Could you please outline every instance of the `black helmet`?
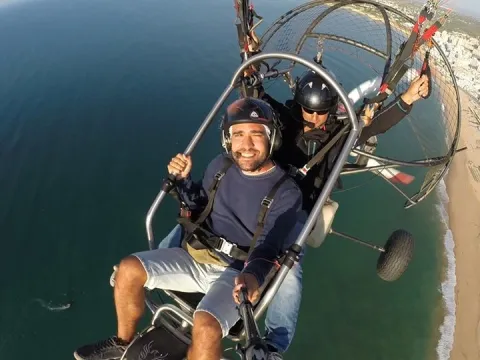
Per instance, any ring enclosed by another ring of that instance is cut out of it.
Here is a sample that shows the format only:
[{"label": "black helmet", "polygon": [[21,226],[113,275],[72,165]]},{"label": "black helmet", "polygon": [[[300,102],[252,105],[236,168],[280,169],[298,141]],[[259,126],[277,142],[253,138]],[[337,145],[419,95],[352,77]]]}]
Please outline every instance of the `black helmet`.
[{"label": "black helmet", "polygon": [[222,134],[222,146],[228,151],[230,151],[230,138],[229,129],[232,125],[242,123],[256,123],[264,125],[270,130],[269,137],[271,146],[270,153],[277,150],[281,144],[281,136],[278,119],[274,110],[267,102],[253,97],[246,97],[237,100],[230,104],[222,118],[221,130]]},{"label": "black helmet", "polygon": [[297,81],[294,98],[295,102],[306,109],[320,113],[335,113],[338,103],[338,95],[336,91],[330,88],[321,76],[309,70],[309,72]]}]

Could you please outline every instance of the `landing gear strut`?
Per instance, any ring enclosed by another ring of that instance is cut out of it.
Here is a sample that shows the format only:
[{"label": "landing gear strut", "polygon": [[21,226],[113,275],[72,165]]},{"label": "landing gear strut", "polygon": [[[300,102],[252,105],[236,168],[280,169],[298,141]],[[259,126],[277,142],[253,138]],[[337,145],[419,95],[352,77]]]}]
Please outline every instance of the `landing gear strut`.
[{"label": "landing gear strut", "polygon": [[412,234],[404,230],[400,229],[396,230],[391,234],[384,247],[380,247],[346,234],[335,231],[332,229],[329,233],[342,237],[373,249],[381,253],[377,262],[377,273],[380,278],[386,281],[395,281],[405,272],[410,262],[413,255],[414,241]]}]

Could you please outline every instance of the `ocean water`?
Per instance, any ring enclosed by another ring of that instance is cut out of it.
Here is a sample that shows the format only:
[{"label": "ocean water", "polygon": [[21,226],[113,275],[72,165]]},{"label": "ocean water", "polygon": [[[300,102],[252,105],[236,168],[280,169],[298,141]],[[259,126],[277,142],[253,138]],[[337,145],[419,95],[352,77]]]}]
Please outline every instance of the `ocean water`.
[{"label": "ocean water", "polygon": [[[0,3],[0,239],[2,246],[0,312],[0,359],[69,358],[76,347],[116,332],[112,293],[108,281],[113,265],[130,252],[147,249],[144,217],[159,188],[169,159],[183,149],[232,76],[239,63],[232,2],[177,2],[109,0],[95,1],[24,0]],[[447,346],[450,327],[439,329],[440,325],[451,323],[451,296],[443,268],[445,228],[438,210],[442,198],[434,194],[413,209],[403,210],[404,199],[383,181],[366,174],[345,180],[347,187],[362,184],[360,188],[334,194],[340,205],[334,228],[382,245],[394,229],[407,228],[416,238],[415,256],[407,272],[395,283],[385,283],[375,275],[377,252],[331,236],[320,249],[308,249],[304,267],[304,290],[296,337],[285,359],[423,359],[437,357],[437,346]],[[331,53],[325,61],[350,88],[372,75],[365,69]],[[220,149],[218,129],[212,127],[194,154],[194,176],[201,176],[203,168]],[[254,3],[267,24],[300,2],[264,0]],[[158,211],[153,225],[158,240],[172,227],[176,211],[174,201],[167,201]],[[415,146],[401,130],[386,134],[388,152],[409,152]],[[448,319],[443,318],[442,290],[447,296]],[[430,106],[422,103],[417,115]]]}]

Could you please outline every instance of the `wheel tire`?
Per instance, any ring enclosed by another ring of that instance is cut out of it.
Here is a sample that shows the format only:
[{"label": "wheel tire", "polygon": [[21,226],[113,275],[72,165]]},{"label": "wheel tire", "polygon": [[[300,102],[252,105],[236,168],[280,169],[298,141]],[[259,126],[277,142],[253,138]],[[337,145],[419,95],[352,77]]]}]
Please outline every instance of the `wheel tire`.
[{"label": "wheel tire", "polygon": [[404,273],[408,266],[413,255],[414,245],[414,240],[412,234],[404,230],[400,229],[393,232],[388,239],[384,248],[386,252],[382,252],[377,261],[377,273],[380,278],[386,281],[395,281]]}]

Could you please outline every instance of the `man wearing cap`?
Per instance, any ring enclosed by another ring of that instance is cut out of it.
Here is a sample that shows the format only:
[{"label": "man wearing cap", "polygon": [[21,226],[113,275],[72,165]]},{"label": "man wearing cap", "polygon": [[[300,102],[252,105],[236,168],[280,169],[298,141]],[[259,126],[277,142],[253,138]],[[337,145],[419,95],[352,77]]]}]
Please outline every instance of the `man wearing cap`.
[{"label": "man wearing cap", "polygon": [[[181,247],[164,248],[136,253],[122,259],[115,278],[114,295],[117,318],[117,335],[76,350],[74,354],[76,359],[119,359],[135,335],[137,325],[144,311],[144,288],[153,289],[157,288],[176,291],[205,293],[194,314],[191,345],[188,351],[188,360],[219,360],[222,352],[221,340],[239,319],[237,306],[240,287],[246,286],[250,302],[257,301],[260,289],[286,243],[293,243],[300,229],[297,224],[305,219],[302,209],[302,195],[297,185],[286,173],[271,160],[271,155],[281,144],[280,133],[274,111],[265,101],[252,98],[245,98],[236,101],[229,106],[223,119],[222,134],[222,144],[227,153],[218,156],[208,165],[202,183],[194,183],[190,177],[192,162],[191,158],[182,154],[175,156],[168,166],[169,173],[176,175],[178,193],[193,212],[200,213],[199,217],[209,209],[204,221],[199,226],[201,231],[228,242],[237,252],[226,253],[215,247],[197,248],[188,229],[184,235],[178,226],[172,237],[183,238]],[[259,228],[258,215],[266,198],[270,200],[268,210],[264,215],[263,225]],[[209,199],[214,181],[216,185],[213,204]]]}]

